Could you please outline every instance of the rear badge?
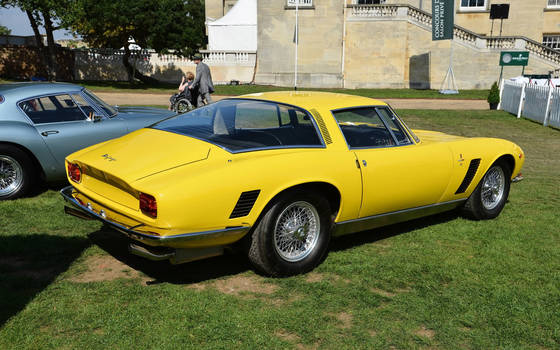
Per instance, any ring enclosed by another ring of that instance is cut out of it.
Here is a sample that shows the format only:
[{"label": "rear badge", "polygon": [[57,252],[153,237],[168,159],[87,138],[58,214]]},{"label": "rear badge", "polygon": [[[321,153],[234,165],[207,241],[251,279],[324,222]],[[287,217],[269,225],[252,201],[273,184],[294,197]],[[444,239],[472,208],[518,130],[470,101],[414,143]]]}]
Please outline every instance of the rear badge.
[{"label": "rear badge", "polygon": [[112,157],[108,154],[106,154],[102,155],[103,158],[109,161],[116,161],[116,159]]}]

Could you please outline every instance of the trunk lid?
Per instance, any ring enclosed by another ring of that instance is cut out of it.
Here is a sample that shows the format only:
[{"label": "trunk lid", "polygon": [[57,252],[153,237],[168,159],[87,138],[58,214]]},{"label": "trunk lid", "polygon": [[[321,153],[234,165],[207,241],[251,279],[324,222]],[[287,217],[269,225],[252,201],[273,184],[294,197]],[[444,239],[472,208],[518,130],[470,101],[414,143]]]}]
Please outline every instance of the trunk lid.
[{"label": "trunk lid", "polygon": [[[208,158],[211,145],[203,141],[170,132],[147,128],[145,128],[114,140],[98,145],[79,153],[78,163],[85,167],[84,172],[88,174],[88,168],[119,178],[129,184],[146,177],[167,170],[203,160]],[[68,160],[74,162],[70,155]]]}]

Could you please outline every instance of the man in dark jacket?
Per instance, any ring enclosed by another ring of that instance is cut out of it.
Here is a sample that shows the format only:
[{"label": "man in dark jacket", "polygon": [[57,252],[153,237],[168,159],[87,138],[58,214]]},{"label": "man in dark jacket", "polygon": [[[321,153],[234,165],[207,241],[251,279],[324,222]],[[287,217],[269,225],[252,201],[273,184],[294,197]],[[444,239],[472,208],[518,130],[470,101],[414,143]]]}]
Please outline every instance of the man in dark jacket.
[{"label": "man in dark jacket", "polygon": [[212,99],[210,94],[214,92],[214,88],[212,80],[211,73],[209,68],[206,64],[202,62],[203,57],[199,54],[195,54],[193,57],[193,62],[197,65],[196,70],[196,75],[195,79],[193,83],[188,89],[198,88],[197,108],[205,104],[211,103]]}]

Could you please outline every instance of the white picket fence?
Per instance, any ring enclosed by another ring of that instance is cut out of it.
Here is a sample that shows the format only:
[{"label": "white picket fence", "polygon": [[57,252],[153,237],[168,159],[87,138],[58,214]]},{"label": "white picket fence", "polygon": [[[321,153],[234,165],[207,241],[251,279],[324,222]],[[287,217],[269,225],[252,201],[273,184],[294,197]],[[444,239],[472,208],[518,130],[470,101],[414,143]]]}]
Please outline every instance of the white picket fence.
[{"label": "white picket fence", "polygon": [[547,126],[552,126],[560,129],[560,88],[549,86],[543,86],[532,84],[515,83],[510,81],[504,80],[501,85],[500,94],[501,98],[499,109],[506,111],[515,115],[519,118],[522,116]]}]

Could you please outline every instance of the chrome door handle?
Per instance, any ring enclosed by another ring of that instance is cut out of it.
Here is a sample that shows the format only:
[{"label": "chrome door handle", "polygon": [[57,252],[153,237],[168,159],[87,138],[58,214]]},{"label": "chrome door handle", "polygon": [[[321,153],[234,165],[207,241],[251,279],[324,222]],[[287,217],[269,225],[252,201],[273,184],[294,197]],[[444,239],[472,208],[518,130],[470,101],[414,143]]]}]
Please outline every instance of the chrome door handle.
[{"label": "chrome door handle", "polygon": [[51,131],[47,131],[41,132],[41,134],[42,136],[47,137],[49,135],[53,134],[57,134],[60,132],[56,130],[49,130]]}]

